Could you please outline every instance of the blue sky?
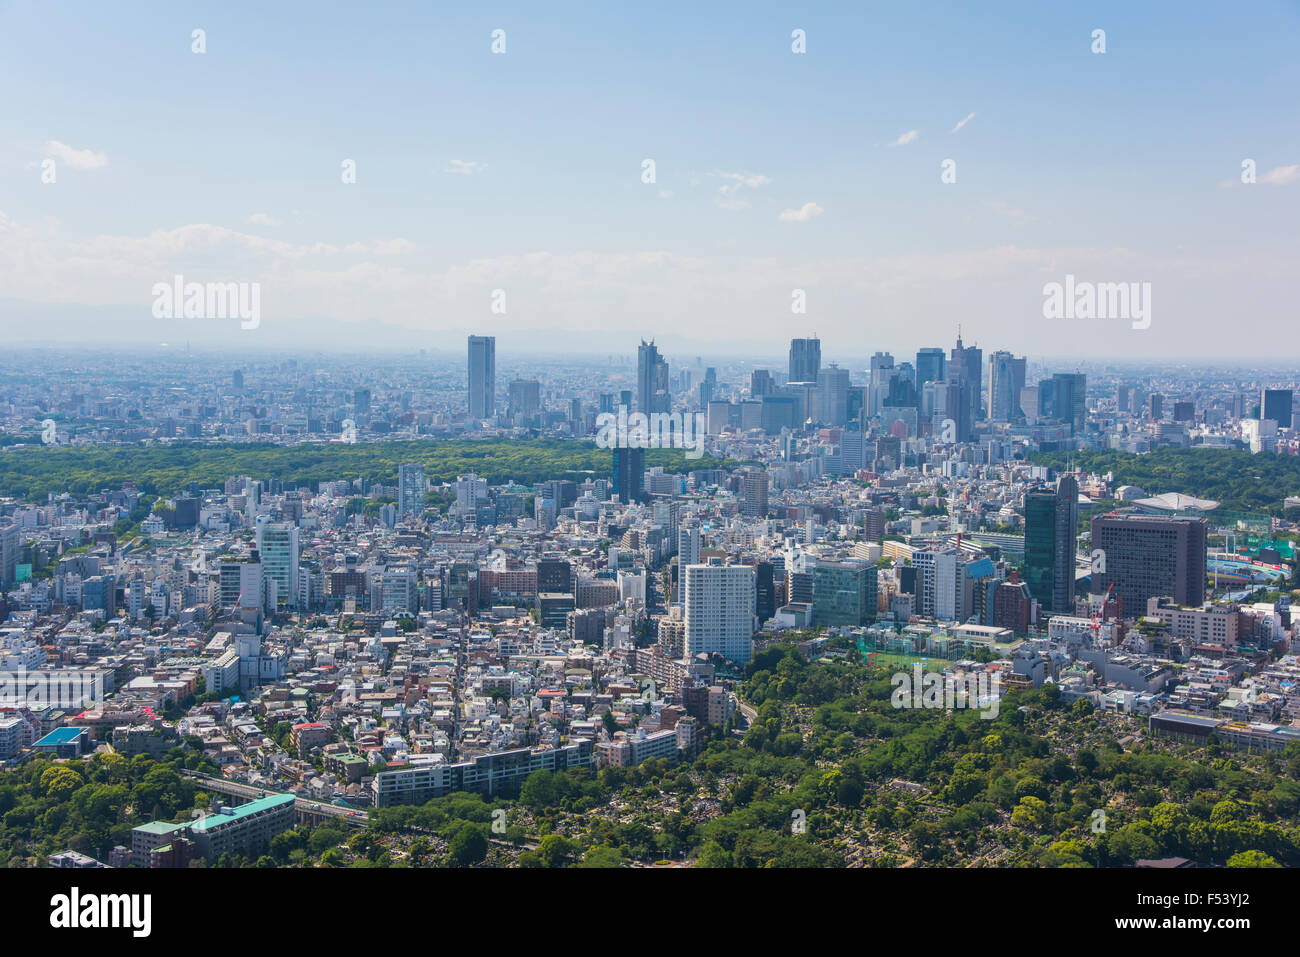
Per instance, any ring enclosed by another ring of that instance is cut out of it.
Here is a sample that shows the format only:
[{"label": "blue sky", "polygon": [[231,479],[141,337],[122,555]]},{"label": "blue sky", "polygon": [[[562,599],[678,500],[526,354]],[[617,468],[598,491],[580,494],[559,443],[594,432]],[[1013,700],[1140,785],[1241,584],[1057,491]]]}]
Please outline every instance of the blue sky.
[{"label": "blue sky", "polygon": [[[149,341],[169,331],[150,317],[150,286],[180,273],[193,280],[261,282],[264,321],[257,331],[208,320],[184,332],[250,346],[311,334],[323,342],[363,341],[395,327],[414,344],[436,348],[475,328],[523,342],[602,349],[652,333],[669,343],[746,352],[745,342],[777,345],[796,331],[818,331],[832,354],[949,343],[958,321],[982,346],[1040,354],[1271,355],[1300,344],[1294,320],[1300,202],[1300,4],[933,4],[231,4],[0,3],[0,332],[23,339],[91,328],[116,338]],[[1152,328],[1045,321],[1041,286],[1068,273],[1091,280],[1153,283]],[[790,314],[792,289],[807,290],[808,314]],[[506,290],[507,313],[490,313],[491,290]],[[356,160],[357,183],[340,183],[342,160]],[[1244,159],[1256,161],[1258,183],[1239,182]],[[191,53],[192,29],[206,30],[206,54]],[[492,30],[506,30],[506,54],[491,54]],[[793,29],[806,30],[807,53],[791,53]],[[940,182],[943,160],[956,160],[957,182]],[[1106,54],[1090,52],[1095,28],[1106,30]],[[41,162],[53,158],[58,181],[43,184]],[[656,161],[656,183],[640,179],[645,158]]]}]

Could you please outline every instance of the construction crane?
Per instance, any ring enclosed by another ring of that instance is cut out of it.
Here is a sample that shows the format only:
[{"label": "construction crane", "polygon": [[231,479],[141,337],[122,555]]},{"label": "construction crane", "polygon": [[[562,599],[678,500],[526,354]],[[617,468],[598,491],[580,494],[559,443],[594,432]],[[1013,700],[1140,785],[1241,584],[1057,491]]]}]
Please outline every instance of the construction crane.
[{"label": "construction crane", "polygon": [[1108,586],[1099,609],[1093,614],[1091,628],[1094,641],[1094,645],[1098,637],[1100,625],[1104,617],[1106,607],[1110,594],[1114,587],[1114,581]]}]

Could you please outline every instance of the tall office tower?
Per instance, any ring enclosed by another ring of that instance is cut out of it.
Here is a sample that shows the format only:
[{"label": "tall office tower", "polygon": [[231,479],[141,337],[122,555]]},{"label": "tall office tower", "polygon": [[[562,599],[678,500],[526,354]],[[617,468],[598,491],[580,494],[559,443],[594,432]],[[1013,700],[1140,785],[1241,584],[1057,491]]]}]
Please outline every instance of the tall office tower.
[{"label": "tall office tower", "polygon": [[775,381],[770,371],[765,369],[760,369],[752,371],[750,390],[752,398],[761,398],[765,396],[774,395],[776,391]]},{"label": "tall office tower", "polygon": [[816,382],[821,366],[821,347],[819,338],[797,338],[791,340],[789,351],[788,370],[788,382]]},{"label": "tall office tower", "polygon": [[495,413],[495,337],[470,335],[468,339],[468,409],[469,419],[480,420],[491,418]]},{"label": "tall office tower", "polygon": [[704,376],[699,385],[699,408],[706,409],[717,389],[717,384],[716,369],[713,367],[708,367],[705,371]]},{"label": "tall office tower", "polygon": [[398,493],[397,510],[398,516],[423,515],[427,485],[424,467],[418,464],[402,464],[398,470]]},{"label": "tall office tower", "polygon": [[368,416],[371,411],[371,389],[359,388],[354,391],[354,411],[359,416]]},{"label": "tall office tower", "polygon": [[[507,399],[507,415],[511,417],[527,418],[536,415],[540,410],[540,383],[537,379],[529,380],[515,379],[508,384]],[[603,400],[607,397],[602,395],[602,411],[617,411],[613,408],[612,397],[607,409]]]},{"label": "tall office tower", "polygon": [[642,341],[638,349],[637,390],[636,396],[637,410],[647,414],[658,412],[670,412],[671,402],[669,387],[669,368],[667,362],[663,360],[652,339],[649,343]]},{"label": "tall office tower", "polygon": [[1040,386],[1027,386],[1021,390],[1019,402],[1021,412],[1027,421],[1035,421],[1041,414],[1041,393]]},{"label": "tall office tower", "polygon": [[1163,394],[1152,392],[1149,397],[1149,408],[1150,418],[1157,421],[1163,419]]},{"label": "tall office tower", "polygon": [[270,592],[274,583],[275,609],[296,607],[297,589],[299,574],[299,529],[291,523],[275,523],[267,521],[264,516],[258,518],[256,528],[256,545],[262,564],[268,593],[266,598],[269,606],[271,599]]},{"label": "tall office tower", "polygon": [[1042,488],[1027,492],[1025,498],[1025,556],[1027,581],[1031,594],[1045,611],[1055,613],[1068,613],[1072,610],[1075,575],[1075,560],[1077,544],[1078,484],[1072,476],[1062,475],[1055,490]]},{"label": "tall office tower", "polygon": [[237,392],[242,392],[244,385],[244,375],[242,370],[235,370],[232,374],[232,389]]},{"label": "tall office tower", "polygon": [[1053,376],[1058,414],[1058,418],[1070,425],[1073,432],[1077,433],[1082,432],[1085,426],[1087,414],[1086,397],[1086,374],[1077,373],[1058,373]]},{"label": "tall office tower", "polygon": [[828,627],[841,626],[856,627],[875,621],[877,606],[877,567],[862,561],[819,561],[813,571],[813,623],[815,627]]},{"label": "tall office tower", "polygon": [[621,446],[613,448],[613,496],[620,502],[625,504],[644,501],[644,450],[640,448],[631,448]]},{"label": "tall office tower", "polygon": [[0,526],[0,588],[7,589],[16,583],[17,566],[21,545],[20,529],[17,523],[11,521]]},{"label": "tall office tower", "polygon": [[943,381],[946,377],[946,360],[943,348],[928,347],[918,350],[916,355],[915,372],[915,383],[919,392],[927,381]]},{"label": "tall office tower", "polygon": [[1123,615],[1140,616],[1146,614],[1148,600],[1153,597],[1171,597],[1179,605],[1198,607],[1204,605],[1207,579],[1207,522],[1201,519],[1111,513],[1094,517],[1091,522],[1092,548],[1104,554],[1104,571],[1095,571],[1091,577],[1091,593],[1101,595],[1114,585],[1112,596],[1118,595],[1122,600]]},{"label": "tall office tower", "polygon": [[760,625],[764,622],[774,617],[776,608],[775,571],[774,565],[768,561],[759,561],[755,566],[755,612]]},{"label": "tall office tower", "polygon": [[871,417],[878,415],[889,393],[890,385],[894,375],[894,358],[890,353],[878,352],[871,357],[867,415]]},{"label": "tall office tower", "polygon": [[754,625],[756,578],[754,566],[722,564],[692,564],[684,568],[683,602],[684,609],[686,657],[691,658],[699,654],[718,654],[738,664],[747,663],[751,657]]},{"label": "tall office tower", "polygon": [[1292,428],[1293,418],[1293,392],[1288,389],[1270,389],[1266,388],[1262,390],[1260,409],[1260,418],[1264,420],[1274,420],[1279,428],[1286,429]]},{"label": "tall office tower", "polygon": [[850,386],[848,370],[839,368],[833,365],[820,371],[817,378],[819,397],[818,401],[820,421],[831,426],[842,426],[848,423],[848,395]]},{"label": "tall office tower", "polygon": [[1117,386],[1116,401],[1117,412],[1126,413],[1130,411],[1130,387],[1126,384],[1120,384]]},{"label": "tall office tower", "polygon": [[996,422],[1013,422],[1023,418],[1020,406],[1020,391],[1025,387],[1026,361],[1024,357],[1015,357],[1012,353],[999,350],[990,356],[989,418]]},{"label": "tall office tower", "polygon": [[677,554],[679,567],[683,567],[700,563],[701,540],[700,531],[700,526],[696,524],[681,525],[678,530]]},{"label": "tall office tower", "polygon": [[945,434],[943,423],[949,419],[953,424],[956,442],[962,443],[971,441],[973,429],[973,411],[967,371],[955,362],[949,364],[947,382],[934,383],[934,432],[944,441],[950,441]]},{"label": "tall office tower", "polygon": [[742,514],[749,517],[763,518],[767,516],[768,506],[769,477],[765,470],[753,468],[744,471],[742,481]]},{"label": "tall office tower", "polygon": [[[960,381],[963,385],[965,396],[963,400],[964,405],[969,408],[970,419],[972,423],[978,419],[983,418],[981,405],[983,364],[983,351],[976,346],[964,347],[959,331],[956,344],[951,354],[948,381]],[[960,376],[955,377],[951,374],[952,366],[959,366],[961,370]]]},{"label": "tall office tower", "polygon": [[1195,401],[1175,401],[1173,408],[1173,413],[1172,417],[1174,422],[1195,422]]}]

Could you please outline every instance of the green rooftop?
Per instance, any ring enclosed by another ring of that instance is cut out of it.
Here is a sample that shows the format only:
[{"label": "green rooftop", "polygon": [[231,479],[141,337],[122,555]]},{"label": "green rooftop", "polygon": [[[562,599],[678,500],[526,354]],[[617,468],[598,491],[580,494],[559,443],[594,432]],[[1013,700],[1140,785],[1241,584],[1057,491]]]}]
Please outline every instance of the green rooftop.
[{"label": "green rooftop", "polygon": [[275,794],[255,800],[220,813],[210,814],[190,826],[192,831],[201,832],[248,817],[257,813],[293,803],[296,798],[291,794]]},{"label": "green rooftop", "polygon": [[173,823],[162,821],[154,821],[135,827],[133,830],[157,835],[168,834],[178,829],[187,826],[182,823]]}]

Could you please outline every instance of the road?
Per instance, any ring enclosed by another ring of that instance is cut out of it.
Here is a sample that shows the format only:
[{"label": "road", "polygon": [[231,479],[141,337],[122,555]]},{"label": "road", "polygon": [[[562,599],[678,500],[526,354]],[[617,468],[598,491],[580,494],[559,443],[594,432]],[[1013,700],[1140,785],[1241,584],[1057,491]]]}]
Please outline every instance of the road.
[{"label": "road", "polygon": [[[366,811],[342,807],[295,796],[295,808],[299,813],[307,816],[335,818],[343,823],[358,827],[365,827],[369,817]],[[208,790],[249,800],[276,794],[289,793],[255,787],[230,781],[199,772],[183,770],[182,775],[202,782]]]}]

